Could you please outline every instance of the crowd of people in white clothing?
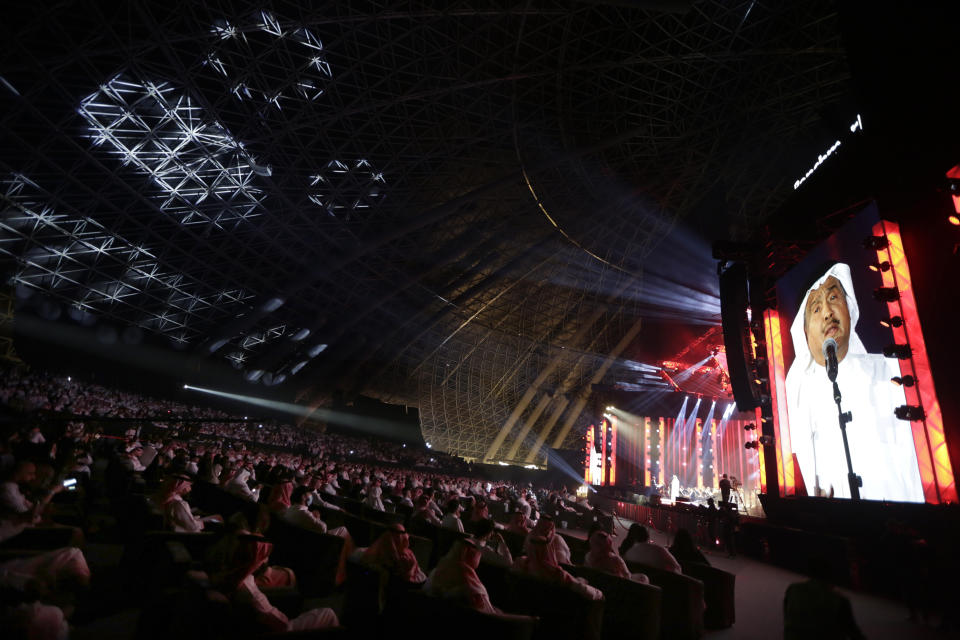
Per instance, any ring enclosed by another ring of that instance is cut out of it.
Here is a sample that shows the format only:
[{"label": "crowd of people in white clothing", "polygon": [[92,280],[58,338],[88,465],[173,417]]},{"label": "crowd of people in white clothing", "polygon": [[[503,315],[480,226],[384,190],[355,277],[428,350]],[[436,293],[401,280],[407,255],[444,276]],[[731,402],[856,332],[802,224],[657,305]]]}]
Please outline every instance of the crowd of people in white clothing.
[{"label": "crowd of people in white clothing", "polygon": [[[91,575],[81,550],[84,530],[61,521],[57,496],[78,486],[119,501],[140,493],[168,530],[176,532],[226,531],[208,579],[238,606],[248,607],[271,630],[296,630],[338,625],[337,614],[331,609],[313,610],[290,620],[264,594],[265,588],[296,585],[294,571],[268,565],[272,545],[262,536],[270,519],[237,521],[223,514],[198,512],[190,495],[201,483],[259,506],[261,516],[274,514],[295,526],[345,538],[344,548],[359,560],[422,587],[425,593],[454,600],[487,613],[498,614],[476,572],[481,560],[569,588],[589,599],[603,599],[603,593],[564,568],[572,563],[571,550],[552,518],[572,509],[577,498],[564,487],[547,488],[459,473],[456,463],[440,470],[424,464],[440,455],[429,450],[357,436],[316,432],[285,425],[238,422],[222,411],[151,398],[66,378],[18,370],[6,370],[8,383],[0,391],[0,401],[8,412],[21,417],[47,416],[41,427],[26,419],[3,435],[0,462],[0,546],[16,546],[52,529],[61,531],[68,544],[31,557],[0,562],[0,589],[19,594],[0,612],[0,623],[26,637],[63,638],[70,611],[62,599],[89,586]],[[323,516],[342,508],[344,499],[359,502],[369,511],[407,514],[367,548],[356,549],[347,526],[328,526]],[[645,583],[646,575],[629,571],[607,527],[592,526],[585,564],[621,577]],[[437,527],[462,534],[433,568],[420,565],[410,549],[407,527]],[[629,553],[669,570],[679,571],[679,565],[666,549],[638,553],[653,543],[634,535]],[[513,554],[504,536],[523,536],[522,550]],[[204,418],[197,428],[187,428],[175,418]],[[489,513],[495,504],[509,520],[496,523]],[[143,418],[143,423],[110,423],[110,418]]]}]

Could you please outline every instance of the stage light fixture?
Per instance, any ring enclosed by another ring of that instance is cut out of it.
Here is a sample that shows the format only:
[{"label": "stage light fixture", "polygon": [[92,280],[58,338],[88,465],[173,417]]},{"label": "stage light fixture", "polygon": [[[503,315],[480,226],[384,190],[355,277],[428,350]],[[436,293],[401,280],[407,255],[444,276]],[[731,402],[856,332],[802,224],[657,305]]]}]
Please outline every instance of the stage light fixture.
[{"label": "stage light fixture", "polygon": [[925,413],[922,407],[913,405],[902,405],[893,410],[898,419],[910,421],[921,421],[925,420]]},{"label": "stage light fixture", "polygon": [[956,226],[960,226],[960,218],[956,215],[950,215],[947,219],[950,224]]},{"label": "stage light fixture", "polygon": [[750,423],[744,426],[744,430],[747,431],[756,430],[757,428],[756,424],[754,423]]},{"label": "stage light fixture", "polygon": [[760,445],[768,446],[772,446],[775,441],[774,436],[768,435],[764,435],[759,438]]},{"label": "stage light fixture", "polygon": [[900,328],[903,324],[903,320],[901,316],[893,316],[887,320],[881,320],[881,325],[888,328],[893,327]]},{"label": "stage light fixture", "polygon": [[760,444],[756,441],[751,441],[744,444],[744,448],[749,450],[750,449],[758,449]]},{"label": "stage light fixture", "polygon": [[889,242],[886,236],[872,236],[865,239],[863,243],[864,248],[870,250],[876,250],[887,249]]},{"label": "stage light fixture", "polygon": [[896,358],[901,360],[905,360],[910,358],[912,354],[912,348],[907,344],[892,344],[884,347],[883,352],[884,356],[891,358]]},{"label": "stage light fixture", "polygon": [[874,290],[873,295],[876,300],[880,302],[885,302],[889,303],[898,301],[900,297],[899,291],[894,287],[880,287]]},{"label": "stage light fixture", "polygon": [[899,386],[912,387],[915,383],[915,378],[911,375],[906,375],[902,377],[896,376],[890,379],[895,384]]},{"label": "stage light fixture", "polygon": [[890,270],[891,266],[889,261],[883,261],[882,263],[869,265],[869,269],[875,272],[886,272]]}]

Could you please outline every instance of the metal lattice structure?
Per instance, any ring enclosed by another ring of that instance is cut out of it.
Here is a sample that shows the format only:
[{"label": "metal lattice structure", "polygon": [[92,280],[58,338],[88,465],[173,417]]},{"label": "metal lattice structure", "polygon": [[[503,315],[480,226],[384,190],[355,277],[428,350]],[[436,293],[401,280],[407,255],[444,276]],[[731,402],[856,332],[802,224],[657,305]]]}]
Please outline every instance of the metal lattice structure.
[{"label": "metal lattice structure", "polygon": [[[721,187],[738,226],[749,229],[775,209],[791,190],[785,152],[848,87],[833,5],[828,2],[568,2],[515,3],[273,2],[131,2],[116,12],[91,3],[28,7],[4,22],[0,118],[0,253],[5,277],[26,311],[38,298],[61,305],[71,322],[115,322],[197,356],[227,362],[251,383],[289,386],[301,401],[320,406],[334,389],[419,406],[426,439],[440,449],[477,459],[540,462],[542,446],[570,445],[588,420],[592,385],[620,375],[650,306],[644,295],[646,262],[661,241],[688,218],[705,196]],[[716,309],[704,308],[697,322],[717,323]]]}]

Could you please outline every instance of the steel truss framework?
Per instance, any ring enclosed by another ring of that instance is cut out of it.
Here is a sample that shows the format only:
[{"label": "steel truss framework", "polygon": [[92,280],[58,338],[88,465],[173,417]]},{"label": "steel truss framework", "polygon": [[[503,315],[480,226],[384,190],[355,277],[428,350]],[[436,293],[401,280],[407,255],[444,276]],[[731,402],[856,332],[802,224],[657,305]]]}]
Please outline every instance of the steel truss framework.
[{"label": "steel truss framework", "polygon": [[749,229],[776,208],[792,188],[787,151],[818,119],[818,111],[845,95],[848,77],[831,2],[677,1],[673,10],[571,1],[514,3],[318,2],[130,2],[116,12],[94,3],[28,8],[4,21],[0,95],[0,261],[22,306],[54,300],[74,322],[128,325],[203,357],[226,360],[251,382],[290,385],[302,401],[320,405],[335,388],[420,407],[425,437],[436,447],[473,458],[540,462],[540,447],[574,444],[590,408],[590,385],[630,373],[623,363],[642,334],[644,263],[663,238],[689,217],[706,195],[721,188],[737,225]]}]

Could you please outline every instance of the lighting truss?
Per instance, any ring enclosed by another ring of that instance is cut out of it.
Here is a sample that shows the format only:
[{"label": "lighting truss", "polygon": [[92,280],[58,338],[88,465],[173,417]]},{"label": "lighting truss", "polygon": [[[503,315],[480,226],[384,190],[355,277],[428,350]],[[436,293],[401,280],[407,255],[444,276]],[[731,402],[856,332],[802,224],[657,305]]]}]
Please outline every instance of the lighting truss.
[{"label": "lighting truss", "polygon": [[153,198],[159,201],[159,208],[184,225],[209,225],[221,229],[228,229],[264,214],[264,192],[254,182],[254,159],[220,124],[206,120],[203,111],[190,97],[167,82],[140,82],[121,74],[111,79],[81,102],[79,112],[89,125],[93,146],[105,148],[125,165],[149,176],[156,189]]},{"label": "lighting truss", "polygon": [[215,290],[185,274],[165,269],[150,248],[132,243],[108,230],[92,218],[56,210],[50,203],[50,197],[34,182],[22,174],[11,174],[0,179],[3,207],[0,211],[0,254],[11,258],[14,264],[9,282],[18,288],[50,294],[67,304],[75,317],[106,315],[166,335],[175,342],[185,344],[192,342],[199,332],[193,321],[199,314],[207,314],[212,310],[236,307],[254,295],[240,288]]},{"label": "lighting truss", "polygon": [[291,26],[282,22],[271,12],[263,10],[256,14],[246,24],[235,24],[226,19],[216,20],[211,30],[217,41],[204,58],[204,64],[228,82],[232,94],[242,101],[252,101],[281,110],[283,102],[302,98],[312,102],[324,95],[326,85],[333,75],[321,41],[311,30],[301,26]]},{"label": "lighting truss", "polygon": [[382,199],[384,186],[386,182],[382,172],[376,171],[366,159],[360,159],[348,164],[339,160],[332,160],[320,171],[311,176],[309,199],[315,204],[323,208],[332,216],[342,216],[349,221],[352,211],[370,208]]}]

